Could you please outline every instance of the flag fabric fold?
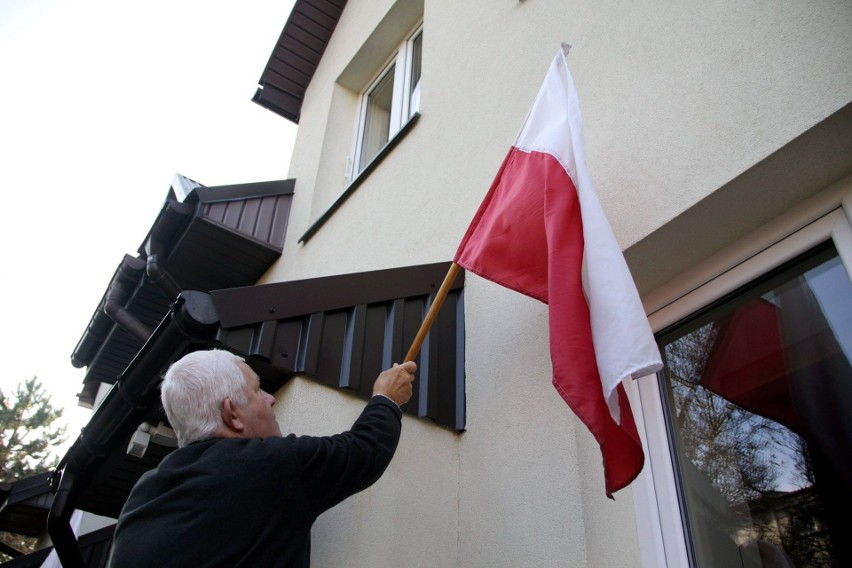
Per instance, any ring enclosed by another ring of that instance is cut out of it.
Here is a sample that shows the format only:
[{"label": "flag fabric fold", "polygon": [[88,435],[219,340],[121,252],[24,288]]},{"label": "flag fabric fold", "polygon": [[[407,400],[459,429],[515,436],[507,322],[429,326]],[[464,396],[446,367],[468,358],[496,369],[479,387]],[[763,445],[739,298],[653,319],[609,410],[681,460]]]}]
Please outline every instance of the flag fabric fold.
[{"label": "flag fabric fold", "polygon": [[575,88],[566,60],[567,46],[563,45],[554,59],[527,118],[454,256],[456,263],[475,274],[548,304],[553,384],[563,399],[593,434],[602,450],[606,496],[628,485],[643,468],[644,454],[622,380],[651,374],[662,368],[661,358],[629,269],[599,202],[585,165],[581,115]]}]

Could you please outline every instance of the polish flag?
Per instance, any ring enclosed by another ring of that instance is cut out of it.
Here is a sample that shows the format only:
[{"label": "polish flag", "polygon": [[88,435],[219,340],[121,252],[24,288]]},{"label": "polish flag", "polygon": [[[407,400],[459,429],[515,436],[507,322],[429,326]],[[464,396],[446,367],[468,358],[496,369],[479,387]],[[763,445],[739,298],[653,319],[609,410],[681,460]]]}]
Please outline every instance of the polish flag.
[{"label": "polish flag", "polygon": [[553,61],[522,128],[465,235],[454,261],[470,272],[548,304],[553,383],[560,395],[596,438],[602,451],[606,493],[608,497],[634,480],[643,467],[644,454],[622,380],[648,375],[663,368],[660,355],[632,278],[621,251],[598,200],[584,161],[581,116],[576,91],[565,58],[568,47],[563,44]]}]

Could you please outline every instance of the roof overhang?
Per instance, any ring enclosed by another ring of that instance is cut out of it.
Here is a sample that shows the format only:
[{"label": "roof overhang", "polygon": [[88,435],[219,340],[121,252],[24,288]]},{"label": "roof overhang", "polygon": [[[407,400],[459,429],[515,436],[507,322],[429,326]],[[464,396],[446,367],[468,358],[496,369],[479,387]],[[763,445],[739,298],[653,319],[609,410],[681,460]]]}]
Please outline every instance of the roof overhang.
[{"label": "roof overhang", "polygon": [[295,181],[288,180],[213,187],[204,187],[182,176],[176,176],[161,210],[135,256],[126,255],[116,270],[86,329],[72,354],[72,365],[87,368],[79,404],[92,407],[100,383],[114,383],[146,341],[152,330],[161,322],[178,293],[186,289],[202,291],[253,284],[281,256]]},{"label": "roof overhang", "polygon": [[303,98],[346,4],[346,0],[297,0],[279,39],[261,76],[258,88],[252,100],[267,109],[297,124],[299,120]]},{"label": "roof overhang", "polygon": [[[262,389],[273,392],[295,375],[304,375],[330,387],[341,388],[366,399],[372,395],[372,383],[380,371],[402,360],[451,264],[447,262],[296,281],[201,292],[181,292],[151,336],[133,357],[59,467],[73,469],[75,507],[101,515],[117,517],[133,486],[142,474],[155,467],[175,446],[151,438],[144,453],[127,454],[140,423],[165,421],[158,394],[161,372],[187,351],[208,348],[225,348],[241,356],[260,376]],[[465,427],[463,271],[456,279],[420,353],[414,396],[403,408],[404,412],[459,431]]]},{"label": "roof overhang", "polygon": [[50,484],[51,472],[31,476],[11,483],[0,484],[0,525],[0,531],[34,537],[40,535],[44,532],[48,512],[52,503],[53,497]]}]

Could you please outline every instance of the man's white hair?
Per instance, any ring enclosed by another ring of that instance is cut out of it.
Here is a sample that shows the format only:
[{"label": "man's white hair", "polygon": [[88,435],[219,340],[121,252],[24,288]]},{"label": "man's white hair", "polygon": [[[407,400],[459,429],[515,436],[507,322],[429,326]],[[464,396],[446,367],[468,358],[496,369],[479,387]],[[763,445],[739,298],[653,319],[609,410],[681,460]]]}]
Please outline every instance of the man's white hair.
[{"label": "man's white hair", "polygon": [[169,421],[177,436],[179,448],[194,441],[212,437],[219,427],[223,424],[221,416],[224,400],[228,398],[238,405],[246,405],[247,397],[245,377],[239,365],[244,359],[224,350],[208,350],[189,353],[171,365],[164,377],[161,387],[161,400]]}]

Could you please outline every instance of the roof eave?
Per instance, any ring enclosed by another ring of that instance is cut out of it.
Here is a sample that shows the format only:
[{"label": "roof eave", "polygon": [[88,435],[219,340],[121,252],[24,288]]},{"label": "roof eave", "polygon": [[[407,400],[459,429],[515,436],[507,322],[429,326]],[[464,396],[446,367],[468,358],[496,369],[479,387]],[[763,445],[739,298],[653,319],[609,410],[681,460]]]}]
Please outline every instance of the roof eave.
[{"label": "roof eave", "polygon": [[346,4],[346,0],[297,0],[279,39],[258,82],[258,87],[252,101],[298,125],[304,96],[334,31]]}]

